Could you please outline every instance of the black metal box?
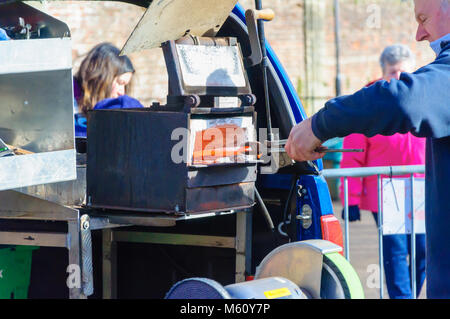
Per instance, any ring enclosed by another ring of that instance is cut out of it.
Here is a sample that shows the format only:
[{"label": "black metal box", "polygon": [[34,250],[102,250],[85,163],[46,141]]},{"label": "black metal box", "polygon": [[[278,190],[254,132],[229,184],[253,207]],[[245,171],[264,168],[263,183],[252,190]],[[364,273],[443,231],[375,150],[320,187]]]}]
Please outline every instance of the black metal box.
[{"label": "black metal box", "polygon": [[[155,111],[146,108],[137,109],[99,110],[88,112],[87,181],[87,205],[93,208],[101,208],[150,212],[195,213],[247,208],[254,204],[254,183],[256,179],[256,163],[245,163],[226,165],[188,165],[187,153],[180,164],[173,160],[174,147],[181,142],[172,133],[177,129],[190,128],[192,118],[196,116],[190,113]],[[200,115],[205,119],[215,115]]]}]

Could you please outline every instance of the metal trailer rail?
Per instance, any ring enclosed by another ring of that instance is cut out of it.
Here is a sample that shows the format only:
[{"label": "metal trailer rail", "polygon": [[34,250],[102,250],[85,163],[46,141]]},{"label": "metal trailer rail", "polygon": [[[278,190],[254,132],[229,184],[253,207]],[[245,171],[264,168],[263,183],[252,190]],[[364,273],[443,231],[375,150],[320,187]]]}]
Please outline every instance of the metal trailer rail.
[{"label": "metal trailer rail", "polygon": [[[413,194],[414,180],[414,174],[419,173],[425,174],[425,165],[407,165],[405,166],[364,167],[356,168],[326,169],[321,172],[325,178],[344,178],[344,214],[345,226],[344,253],[347,260],[350,261],[349,246],[349,223],[348,216],[349,212],[348,197],[348,177],[360,177],[377,176],[378,186],[378,230],[379,252],[380,280],[380,299],[384,298],[384,286],[383,282],[384,278],[383,257],[383,222],[382,199],[381,195],[382,191],[381,175],[394,176],[405,175],[409,174],[411,183],[411,194]],[[416,262],[414,218],[414,214],[411,214],[411,258],[410,262],[411,268],[411,278],[412,298],[416,299]],[[414,209],[414,196],[411,195],[411,205],[413,211]]]}]

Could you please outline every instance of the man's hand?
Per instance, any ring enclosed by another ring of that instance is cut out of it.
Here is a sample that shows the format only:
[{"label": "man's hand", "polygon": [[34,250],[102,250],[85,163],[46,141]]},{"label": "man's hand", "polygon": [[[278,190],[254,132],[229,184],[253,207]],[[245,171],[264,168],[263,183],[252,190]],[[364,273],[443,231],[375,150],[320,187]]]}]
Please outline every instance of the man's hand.
[{"label": "man's hand", "polygon": [[294,160],[299,162],[316,160],[323,157],[326,153],[320,153],[315,151],[322,143],[314,134],[312,130],[311,123],[311,118],[309,118],[304,120],[295,126],[290,133],[288,140],[285,146],[285,149],[289,157]]}]

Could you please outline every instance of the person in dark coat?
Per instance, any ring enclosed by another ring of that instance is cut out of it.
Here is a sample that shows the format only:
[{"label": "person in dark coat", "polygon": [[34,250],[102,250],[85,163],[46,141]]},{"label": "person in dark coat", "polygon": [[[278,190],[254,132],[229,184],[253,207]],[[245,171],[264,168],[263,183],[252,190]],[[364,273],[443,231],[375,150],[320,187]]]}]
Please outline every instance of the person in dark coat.
[{"label": "person in dark coat", "polygon": [[323,109],[294,127],[285,146],[288,156],[297,161],[316,160],[326,155],[315,151],[323,142],[334,137],[342,137],[355,133],[361,133],[368,137],[372,137],[378,134],[387,135],[410,132],[416,136],[427,138],[426,147],[426,252],[427,298],[450,298],[450,203],[448,199],[450,179],[450,8],[450,0],[415,0],[415,15],[418,25],[416,41],[429,41],[437,56],[436,60],[413,73],[402,73],[399,80],[380,81],[353,94],[339,97],[328,101]]},{"label": "person in dark coat", "polygon": [[[127,95],[130,90],[130,86],[132,78],[135,72],[132,62],[127,56],[119,56],[120,50],[110,43],[100,43],[90,50],[82,62],[78,71],[74,78],[74,97],[75,137],[86,137],[86,115],[89,110],[107,108],[130,108],[143,107],[141,103],[135,99]],[[109,101],[103,102],[106,98]]]}]

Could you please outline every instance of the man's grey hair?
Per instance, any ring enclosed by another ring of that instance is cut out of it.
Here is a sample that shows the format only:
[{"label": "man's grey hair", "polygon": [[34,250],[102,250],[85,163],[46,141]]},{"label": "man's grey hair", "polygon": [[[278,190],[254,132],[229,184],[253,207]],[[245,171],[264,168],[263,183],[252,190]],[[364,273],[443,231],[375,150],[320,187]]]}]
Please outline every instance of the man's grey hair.
[{"label": "man's grey hair", "polygon": [[380,64],[383,70],[385,69],[386,65],[393,65],[397,64],[401,62],[409,62],[413,67],[415,63],[415,57],[414,55],[408,46],[401,44],[395,44],[385,48],[380,57]]}]

